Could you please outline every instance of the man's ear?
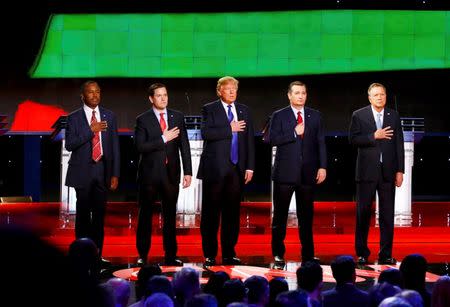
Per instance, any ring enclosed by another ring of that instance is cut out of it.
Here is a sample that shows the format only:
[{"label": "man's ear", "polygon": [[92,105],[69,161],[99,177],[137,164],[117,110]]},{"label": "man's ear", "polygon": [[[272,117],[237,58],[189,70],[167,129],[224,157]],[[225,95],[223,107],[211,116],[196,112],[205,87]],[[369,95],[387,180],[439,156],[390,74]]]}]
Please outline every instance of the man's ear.
[{"label": "man's ear", "polygon": [[150,103],[153,104],[153,101],[151,96],[148,96]]},{"label": "man's ear", "polygon": [[84,97],[81,93],[80,95],[80,98],[83,103],[84,103]]}]

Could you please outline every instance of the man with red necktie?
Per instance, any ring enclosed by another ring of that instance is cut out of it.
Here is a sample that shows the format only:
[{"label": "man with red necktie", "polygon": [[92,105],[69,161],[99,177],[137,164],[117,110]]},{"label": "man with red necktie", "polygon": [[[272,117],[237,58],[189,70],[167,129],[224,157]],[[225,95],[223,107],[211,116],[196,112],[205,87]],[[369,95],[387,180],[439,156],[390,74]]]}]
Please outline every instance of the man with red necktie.
[{"label": "man with red necktie", "polygon": [[100,106],[101,94],[99,85],[94,81],[87,81],[82,86],[80,96],[84,106],[68,115],[65,137],[65,146],[67,150],[72,152],[69,163],[66,179],[66,185],[75,188],[77,197],[76,210],[75,233],[77,239],[87,237],[93,240],[99,249],[100,258],[103,264],[109,264],[107,260],[101,257],[104,237],[104,220],[108,189],[113,191],[117,189],[120,169],[120,150],[116,119],[114,113]]},{"label": "man with red necktie", "polygon": [[164,264],[180,266],[184,264],[177,256],[176,227],[176,204],[178,199],[181,169],[180,162],[180,153],[183,166],[183,188],[190,187],[192,172],[190,147],[184,120],[184,115],[180,112],[167,108],[168,102],[167,88],[164,84],[157,83],[150,85],[148,92],[151,109],[137,117],[135,129],[135,145],[140,156],[137,175],[139,190],[138,194],[139,212],[136,236],[136,244],[139,255],[137,265],[144,265],[147,261],[148,254],[151,246],[152,216],[154,203],[159,196],[162,200],[163,230],[163,243],[165,254]]},{"label": "man with red necktie", "polygon": [[314,256],[313,231],[313,202],[315,185],[320,184],[325,180],[326,176],[327,159],[324,130],[320,112],[305,106],[307,95],[306,84],[295,80],[289,86],[287,95],[291,105],[273,113],[271,119],[269,136],[271,145],[277,147],[272,176],[274,182],[273,193],[272,250],[276,269],[284,269],[285,261],[284,257],[285,251],[284,241],[286,234],[286,228],[289,206],[293,193],[295,193],[296,201],[296,207],[299,229],[299,235],[302,247],[301,251],[302,263],[309,261],[319,261]]}]

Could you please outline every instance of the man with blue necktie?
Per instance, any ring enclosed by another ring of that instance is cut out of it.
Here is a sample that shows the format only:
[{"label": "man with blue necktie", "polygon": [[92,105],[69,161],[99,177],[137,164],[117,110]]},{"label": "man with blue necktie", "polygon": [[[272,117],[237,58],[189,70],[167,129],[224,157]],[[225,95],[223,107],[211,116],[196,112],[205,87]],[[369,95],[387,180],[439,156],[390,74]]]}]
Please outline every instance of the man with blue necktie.
[{"label": "man with blue necktie", "polygon": [[202,125],[201,130],[204,146],[197,177],[202,180],[203,187],[202,192],[201,230],[202,240],[202,247],[205,258],[204,267],[216,265],[216,258],[218,250],[218,241],[217,236],[219,225],[221,223],[221,231],[220,236],[222,252],[222,264],[229,265],[241,264],[240,258],[236,257],[235,246],[238,240],[240,219],[240,209],[241,193],[243,185],[248,183],[252,180],[255,161],[254,156],[254,135],[253,124],[250,112],[247,106],[236,102],[238,86],[238,80],[232,77],[227,76],[218,80],[216,91],[220,99],[202,106]]},{"label": "man with blue necktie", "polygon": [[369,105],[354,112],[352,116],[349,132],[350,143],[356,147],[358,151],[355,179],[357,184],[356,194],[357,210],[357,216],[355,238],[355,247],[359,265],[367,264],[370,253],[367,242],[371,217],[371,208],[376,192],[378,192],[379,204],[380,246],[378,257],[378,264],[396,264],[396,259],[392,257],[394,226],[395,198],[395,186],[400,187],[403,181],[404,165],[404,151],[403,134],[399,114],[394,110],[385,107],[386,103],[386,89],[381,83],[374,83],[369,86],[368,93]]}]

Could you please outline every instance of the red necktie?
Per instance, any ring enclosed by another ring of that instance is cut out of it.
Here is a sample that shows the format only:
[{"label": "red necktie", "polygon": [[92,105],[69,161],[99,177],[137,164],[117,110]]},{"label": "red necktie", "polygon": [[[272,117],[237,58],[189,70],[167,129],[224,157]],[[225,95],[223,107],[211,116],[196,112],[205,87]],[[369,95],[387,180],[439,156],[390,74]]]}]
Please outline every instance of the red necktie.
[{"label": "red necktie", "polygon": [[166,113],[160,113],[160,123],[161,131],[164,132],[162,131],[166,130],[167,126],[166,122],[164,118],[164,114]]},{"label": "red necktie", "polygon": [[[100,139],[100,132],[95,132],[92,141],[92,159],[96,162],[98,162],[101,158],[102,157]],[[92,111],[91,124],[97,122],[97,120],[95,116],[95,111]]]},{"label": "red necktie", "polygon": [[[297,123],[300,124],[304,123],[303,122],[303,119],[301,115],[301,113],[299,110],[297,114],[298,115],[297,119]],[[299,137],[303,138],[303,136],[304,134]]]},{"label": "red necktie", "polygon": [[[166,122],[164,118],[164,114],[166,113],[160,113],[160,123],[161,131],[164,132],[166,130],[167,126]],[[168,158],[166,157],[165,163],[167,164],[168,162]]]}]

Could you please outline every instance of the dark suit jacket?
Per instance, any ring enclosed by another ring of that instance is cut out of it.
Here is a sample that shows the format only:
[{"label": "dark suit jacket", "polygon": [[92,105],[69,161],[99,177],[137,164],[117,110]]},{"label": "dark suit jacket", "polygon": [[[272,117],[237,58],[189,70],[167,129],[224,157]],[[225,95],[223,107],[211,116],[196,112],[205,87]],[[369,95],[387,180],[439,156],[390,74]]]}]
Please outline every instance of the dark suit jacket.
[{"label": "dark suit jacket", "polygon": [[356,181],[374,181],[378,178],[379,168],[381,164],[379,161],[381,152],[383,161],[382,166],[383,176],[385,181],[394,182],[396,172],[404,172],[404,152],[403,133],[399,116],[397,112],[388,108],[384,108],[383,128],[389,126],[394,130],[394,136],[389,140],[375,140],[374,133],[377,129],[371,106],[371,104],[365,107],[355,111],[352,116],[349,135],[350,143],[357,147],[358,152],[356,164]]},{"label": "dark suit jacket", "polygon": [[[137,117],[135,129],[135,143],[137,150],[140,155],[138,169],[137,179],[140,184],[150,184],[165,183],[167,178],[173,184],[178,185],[180,182],[180,175],[181,171],[180,162],[180,152],[182,157],[184,175],[192,175],[192,171],[190,147],[184,120],[184,115],[180,112],[167,108],[168,130],[177,127],[181,130],[178,137],[166,143],[162,140],[162,133],[158,119],[152,108]],[[165,163],[167,156],[168,164]]]},{"label": "dark suit jacket", "polygon": [[344,284],[342,285],[336,285],[336,287],[330,290],[323,292],[323,296],[322,307],[341,306],[359,306],[363,307],[365,306],[369,306],[369,297],[367,293],[363,291],[358,289],[355,285],[351,284]]},{"label": "dark suit jacket", "polygon": [[[201,132],[204,142],[203,149],[197,178],[215,182],[220,181],[228,172],[231,166],[230,156],[232,135],[231,129],[227,115],[220,100],[218,100],[202,106],[202,123]],[[254,133],[253,122],[248,107],[242,104],[235,103],[238,119],[246,121],[246,129],[242,132],[238,132],[238,152],[239,158],[238,165],[241,176],[244,178],[245,170],[254,170],[255,163],[254,150]]]},{"label": "dark suit jacket", "polygon": [[269,136],[270,142],[272,146],[277,146],[276,155],[272,175],[272,179],[276,182],[290,184],[295,184],[301,182],[308,185],[312,185],[316,183],[317,170],[320,168],[327,168],[327,157],[324,130],[320,112],[304,106],[304,113],[305,131],[302,139],[295,134],[295,127],[297,124],[297,119],[290,105],[273,113],[271,120]]},{"label": "dark suit jacket", "polygon": [[[90,172],[89,165],[92,161],[92,139],[94,135],[90,128],[90,123],[87,119],[83,108],[81,108],[68,115],[65,137],[65,146],[67,150],[72,152],[70,157],[66,180],[66,185],[77,188],[86,187],[90,181],[89,174]],[[114,176],[119,177],[120,171],[120,149],[117,128],[116,118],[113,112],[99,106],[100,119],[107,122],[108,127],[106,131],[101,132],[101,137],[103,153],[102,159],[104,160],[105,168],[105,185],[109,188],[111,177]]]}]

